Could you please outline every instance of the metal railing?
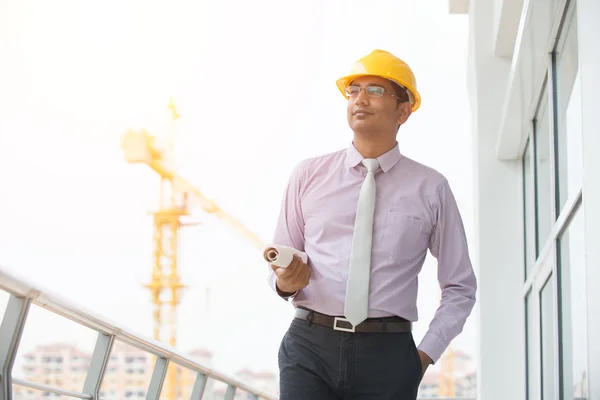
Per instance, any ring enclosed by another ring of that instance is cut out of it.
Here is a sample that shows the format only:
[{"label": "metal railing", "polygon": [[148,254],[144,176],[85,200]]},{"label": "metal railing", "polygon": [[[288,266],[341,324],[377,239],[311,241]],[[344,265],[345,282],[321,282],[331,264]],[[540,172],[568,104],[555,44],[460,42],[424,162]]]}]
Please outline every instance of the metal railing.
[{"label": "metal railing", "polygon": [[[198,373],[192,391],[191,399],[202,399],[208,379],[219,381],[227,385],[225,400],[233,400],[238,389],[248,393],[249,399],[258,399],[275,400],[277,397],[193,360],[187,356],[157,341],[136,333],[105,318],[88,311],[24,278],[18,276],[13,272],[0,267],[0,289],[11,294],[0,327],[0,381],[1,385],[0,400],[12,400],[12,384],[16,385],[72,397],[95,400],[99,399],[101,384],[106,370],[113,344],[117,340],[157,356],[147,393],[146,400],[159,400],[169,363],[173,363]],[[82,392],[73,392],[18,379],[12,379],[12,369],[31,304],[36,305],[93,330],[98,333]]]}]

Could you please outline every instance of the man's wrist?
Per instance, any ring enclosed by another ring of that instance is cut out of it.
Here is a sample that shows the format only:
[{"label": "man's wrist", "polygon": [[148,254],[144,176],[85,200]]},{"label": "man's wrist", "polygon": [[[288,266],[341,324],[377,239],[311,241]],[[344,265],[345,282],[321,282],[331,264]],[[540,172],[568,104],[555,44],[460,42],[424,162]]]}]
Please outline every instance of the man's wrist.
[{"label": "man's wrist", "polygon": [[433,364],[433,360],[432,359],[428,354],[421,350],[418,350],[419,353],[421,357],[421,359],[426,361],[426,365],[428,366]]},{"label": "man's wrist", "polygon": [[287,299],[288,299],[296,295],[297,294],[297,290],[296,292],[287,292],[280,289],[277,281],[275,282],[276,290],[277,294],[281,297]]}]

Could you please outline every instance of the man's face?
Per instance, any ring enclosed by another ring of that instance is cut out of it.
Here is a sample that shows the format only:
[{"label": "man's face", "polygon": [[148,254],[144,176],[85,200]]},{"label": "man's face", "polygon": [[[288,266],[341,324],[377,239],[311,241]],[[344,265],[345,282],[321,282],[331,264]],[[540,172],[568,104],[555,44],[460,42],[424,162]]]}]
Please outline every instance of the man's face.
[{"label": "man's face", "polygon": [[[398,125],[402,124],[409,118],[411,111],[411,107],[409,102],[405,102],[400,104],[395,92],[393,85],[389,80],[380,77],[372,76],[366,76],[358,78],[350,83],[349,87],[358,87],[362,89],[357,93],[349,96],[347,110],[347,117],[349,125],[353,131],[367,134],[390,133],[396,134]],[[367,87],[373,87],[370,94],[367,93]],[[376,96],[384,92],[381,96]]]}]

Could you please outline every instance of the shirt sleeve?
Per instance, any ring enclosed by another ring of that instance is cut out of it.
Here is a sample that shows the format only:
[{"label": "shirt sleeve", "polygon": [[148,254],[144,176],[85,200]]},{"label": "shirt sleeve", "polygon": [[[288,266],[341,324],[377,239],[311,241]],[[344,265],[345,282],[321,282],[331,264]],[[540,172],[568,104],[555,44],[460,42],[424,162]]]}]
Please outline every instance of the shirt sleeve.
[{"label": "shirt sleeve", "polygon": [[[304,221],[301,204],[301,190],[304,179],[304,168],[302,162],[295,167],[287,184],[284,192],[279,215],[277,221],[273,238],[273,243],[294,248],[304,252]],[[291,296],[286,297],[282,296],[277,290],[276,283],[276,276],[269,263],[268,268],[268,282],[272,289],[276,292],[285,299],[294,297],[296,293]]]},{"label": "shirt sleeve", "polygon": [[476,279],[469,256],[468,246],[464,227],[457,203],[446,179],[438,189],[437,198],[437,221],[431,236],[429,249],[431,253],[438,261],[438,279],[441,291],[441,300],[438,308],[425,336],[418,347],[430,357],[435,364],[454,338],[461,333],[465,323],[475,304],[477,285]]}]

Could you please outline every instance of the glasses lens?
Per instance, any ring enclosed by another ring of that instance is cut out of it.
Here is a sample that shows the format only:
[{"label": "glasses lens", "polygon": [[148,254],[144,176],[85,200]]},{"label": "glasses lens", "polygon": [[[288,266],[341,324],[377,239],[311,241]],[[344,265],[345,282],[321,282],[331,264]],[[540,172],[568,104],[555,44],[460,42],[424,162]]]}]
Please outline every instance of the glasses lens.
[{"label": "glasses lens", "polygon": [[369,96],[376,97],[381,97],[384,93],[385,92],[384,88],[377,86],[368,86],[367,89],[367,93]]},{"label": "glasses lens", "polygon": [[356,86],[348,86],[345,91],[348,96],[356,96],[358,95],[360,91],[360,87]]}]

